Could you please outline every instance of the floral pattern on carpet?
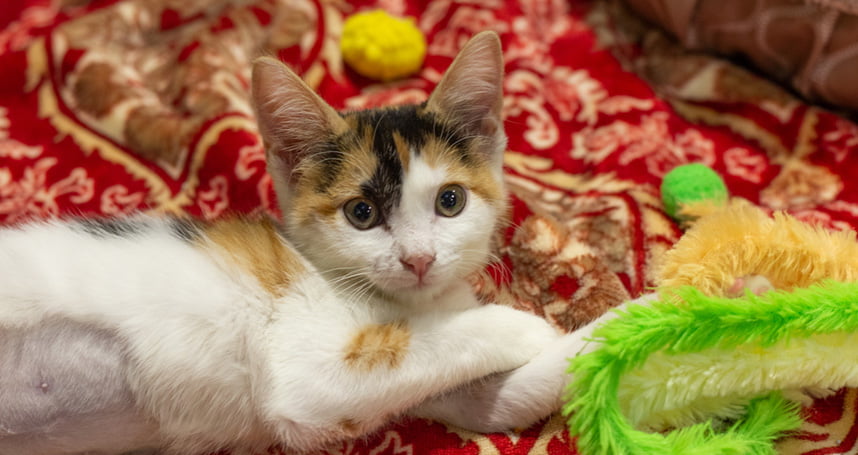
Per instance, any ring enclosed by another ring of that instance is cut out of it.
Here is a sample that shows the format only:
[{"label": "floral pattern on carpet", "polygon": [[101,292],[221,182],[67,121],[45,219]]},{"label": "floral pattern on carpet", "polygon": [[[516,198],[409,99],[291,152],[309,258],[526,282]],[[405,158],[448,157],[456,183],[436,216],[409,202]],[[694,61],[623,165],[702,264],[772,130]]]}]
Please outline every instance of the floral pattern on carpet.
[{"label": "floral pattern on carpet", "polygon": [[[804,220],[833,229],[855,229],[858,218],[858,159],[851,155],[858,142],[858,128],[850,120],[801,101],[779,87],[732,64],[704,54],[688,52],[652,28],[612,13],[606,4],[590,0],[358,0],[26,0],[0,5],[0,222],[11,223],[56,216],[120,216],[142,210],[214,219],[232,213],[276,213],[276,204],[248,98],[250,62],[258,55],[274,55],[291,65],[334,107],[348,109],[424,101],[466,39],[481,30],[495,30],[502,38],[506,66],[504,114],[510,145],[505,160],[512,201],[512,225],[498,235],[498,261],[473,282],[479,295],[539,314],[564,330],[572,330],[653,286],[658,259],[682,235],[679,227],[664,214],[658,188],[663,175],[678,164],[700,161],[720,172],[732,193],[769,209],[785,209]],[[346,443],[326,454],[444,454],[448,455],[571,454],[577,450],[559,415],[516,433],[481,435],[423,420],[402,420],[365,439]],[[341,60],[337,43],[345,16],[374,7],[412,17],[428,38],[428,54],[422,71],[408,79],[381,85],[353,73]],[[807,408],[805,431],[779,443],[785,454],[856,453],[856,391],[846,389]],[[268,453],[288,453],[287,449],[273,448]]]}]

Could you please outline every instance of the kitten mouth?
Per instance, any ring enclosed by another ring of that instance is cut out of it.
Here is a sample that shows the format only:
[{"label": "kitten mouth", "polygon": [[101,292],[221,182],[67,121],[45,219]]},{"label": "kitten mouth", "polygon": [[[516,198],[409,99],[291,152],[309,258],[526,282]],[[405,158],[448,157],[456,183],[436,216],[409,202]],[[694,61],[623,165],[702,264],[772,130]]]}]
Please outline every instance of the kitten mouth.
[{"label": "kitten mouth", "polygon": [[412,274],[412,278],[416,278],[416,287],[421,287],[425,285],[429,280],[428,273],[421,273],[419,274]]},{"label": "kitten mouth", "polygon": [[411,274],[400,277],[393,282],[388,281],[383,287],[388,289],[389,292],[404,291],[425,291],[436,286],[437,281],[434,277],[424,276],[419,277]]},{"label": "kitten mouth", "polygon": [[432,286],[432,280],[427,277],[423,276],[417,277],[412,276],[411,278],[406,280],[404,287],[408,289],[417,290],[424,290]]},{"label": "kitten mouth", "polygon": [[423,277],[419,277],[417,282],[418,283],[414,285],[415,289],[419,289],[420,290],[430,287],[429,281],[427,278]]}]

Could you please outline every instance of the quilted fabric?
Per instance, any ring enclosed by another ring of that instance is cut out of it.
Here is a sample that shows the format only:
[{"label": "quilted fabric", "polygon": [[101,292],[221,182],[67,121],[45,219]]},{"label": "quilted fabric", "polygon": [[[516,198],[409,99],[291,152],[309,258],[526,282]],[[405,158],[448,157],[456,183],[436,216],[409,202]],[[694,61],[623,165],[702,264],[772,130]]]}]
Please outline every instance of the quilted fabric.
[{"label": "quilted fabric", "polygon": [[[664,174],[678,164],[701,161],[722,174],[731,192],[769,209],[786,209],[800,218],[835,230],[858,227],[858,159],[851,153],[858,143],[858,127],[850,121],[798,100],[779,88],[719,59],[687,53],[654,31],[607,13],[603,4],[587,0],[359,0],[24,0],[0,4],[0,223],[65,215],[120,215],[146,210],[215,218],[233,212],[276,212],[274,197],[247,97],[250,63],[256,55],[273,54],[289,63],[336,108],[352,109],[425,100],[465,40],[478,31],[492,29],[502,36],[506,65],[504,113],[508,135],[507,180],[512,193],[513,224],[498,235],[501,261],[473,283],[481,295],[537,313],[570,331],[651,285],[658,258],[682,233],[663,212],[657,188]],[[420,420],[398,422],[372,436],[327,452],[333,454],[575,454],[573,440],[556,417],[518,433],[483,435]],[[378,85],[351,72],[341,61],[337,45],[344,16],[375,7],[400,15],[413,15],[429,41],[425,66],[414,78]],[[784,454],[812,454],[856,452],[856,391],[844,390],[807,408],[806,431],[780,443]]]}]

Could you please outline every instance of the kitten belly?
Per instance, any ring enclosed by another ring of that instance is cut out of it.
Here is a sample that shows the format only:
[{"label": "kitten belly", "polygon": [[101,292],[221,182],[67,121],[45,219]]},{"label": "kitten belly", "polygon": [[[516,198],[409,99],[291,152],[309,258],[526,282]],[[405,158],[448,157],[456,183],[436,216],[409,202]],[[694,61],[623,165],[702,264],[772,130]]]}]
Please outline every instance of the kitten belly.
[{"label": "kitten belly", "polygon": [[[236,267],[227,249],[208,246],[207,232],[186,232],[184,237],[177,236],[169,220],[144,219],[141,223],[125,225],[123,232],[83,232],[73,223],[50,223],[0,230],[0,446],[0,454],[65,454],[47,445],[46,431],[51,431],[50,440],[78,448],[72,454],[101,448],[88,446],[89,440],[106,445],[126,443],[135,448],[147,447],[155,429],[160,443],[194,452],[214,449],[259,434],[258,410],[250,392],[259,366],[257,337],[267,322],[275,297],[241,262]],[[73,438],[86,432],[91,433],[80,441]],[[151,413],[141,417],[139,409]]]},{"label": "kitten belly", "polygon": [[60,319],[51,319],[31,328],[0,329],[0,402],[0,455],[25,454],[30,455],[76,453],[80,451],[114,453],[154,445],[155,425],[139,413],[125,377],[127,361],[125,343],[112,332],[89,325]]}]

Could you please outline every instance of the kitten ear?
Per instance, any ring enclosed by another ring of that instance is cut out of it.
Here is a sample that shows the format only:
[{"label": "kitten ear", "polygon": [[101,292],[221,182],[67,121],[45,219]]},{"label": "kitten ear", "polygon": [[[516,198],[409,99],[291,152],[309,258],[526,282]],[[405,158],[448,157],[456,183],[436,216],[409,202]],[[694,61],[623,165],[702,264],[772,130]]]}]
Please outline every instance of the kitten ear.
[{"label": "kitten ear", "polygon": [[501,113],[503,102],[503,57],[500,40],[495,32],[486,31],[478,34],[469,40],[450,66],[427,102],[427,109],[464,128],[469,134],[480,135],[501,140],[500,147],[505,146]]},{"label": "kitten ear", "polygon": [[292,178],[292,173],[301,160],[310,155],[330,137],[344,132],[348,127],[338,113],[319,96],[297,75],[279,60],[263,56],[254,62],[252,71],[251,94],[261,136],[265,144],[269,170],[275,180]]}]

